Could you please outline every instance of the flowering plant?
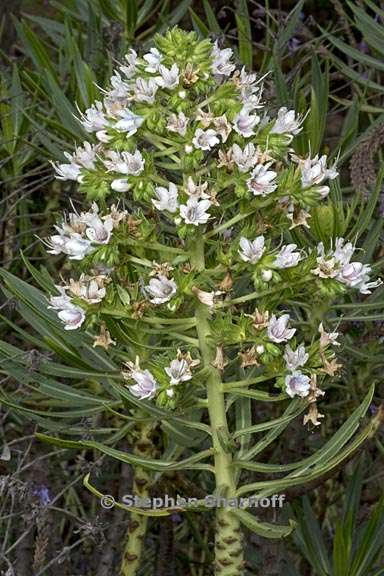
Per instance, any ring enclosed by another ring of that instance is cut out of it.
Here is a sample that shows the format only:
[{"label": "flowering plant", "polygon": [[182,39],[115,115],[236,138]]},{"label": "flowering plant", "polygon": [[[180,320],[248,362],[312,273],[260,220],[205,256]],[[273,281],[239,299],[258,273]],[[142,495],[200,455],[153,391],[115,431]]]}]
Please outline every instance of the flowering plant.
[{"label": "flowering plant", "polygon": [[[149,485],[151,470],[198,469],[213,473],[217,492],[231,498],[254,492],[260,497],[312,480],[340,462],[347,443],[369,403],[370,395],[346,424],[342,438],[338,435],[311,457],[287,466],[257,463],[253,458],[279,435],[294,418],[306,411],[303,423],[318,427],[322,418],[316,403],[324,394],[327,376],[334,376],[340,367],[335,356],[340,336],[315,313],[316,308],[351,289],[367,295],[382,282],[370,279],[371,267],[356,256],[354,244],[341,237],[316,240],[311,229],[311,213],[326,200],[337,171],[325,155],[300,157],[294,151],[295,137],[303,131],[304,118],[284,107],[276,111],[263,97],[263,83],[267,80],[234,65],[232,50],[176,28],[155,39],[155,47],[141,57],[132,49],[111,79],[101,98],[79,118],[90,138],[72,154],[64,153],[68,162],[54,165],[58,179],[75,181],[89,203],[85,212],[72,206],[46,241],[49,253],[68,257],[63,272],[67,279],[52,292],[48,302],[65,331],[79,331],[92,338],[94,348],[103,348],[113,367],[108,385],[137,421],[136,438],[145,438],[145,449],[129,455],[98,442],[80,441],[76,445],[96,447],[109,455],[133,463]],[[240,530],[241,523],[264,537],[285,537],[293,528],[261,522],[247,510],[218,508],[215,559],[217,575],[242,574],[243,552]],[[177,460],[185,445],[156,461],[151,450],[151,431],[162,422],[164,434],[170,434],[171,424],[197,433],[204,449]],[[129,537],[126,573],[135,574],[140,555],[143,512],[135,509],[138,527]],[[277,419],[255,424],[250,407],[255,401],[281,403],[286,411]],[[289,473],[278,479],[243,485],[242,470]],[[268,430],[263,440],[253,443],[253,434]]]}]

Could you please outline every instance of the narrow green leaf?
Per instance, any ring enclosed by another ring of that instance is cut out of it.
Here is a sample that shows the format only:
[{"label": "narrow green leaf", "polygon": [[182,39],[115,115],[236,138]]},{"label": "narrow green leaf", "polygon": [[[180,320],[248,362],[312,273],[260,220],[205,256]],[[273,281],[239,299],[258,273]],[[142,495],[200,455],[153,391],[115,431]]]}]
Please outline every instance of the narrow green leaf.
[{"label": "narrow green leaf", "polygon": [[195,30],[201,38],[205,38],[208,37],[210,32],[208,28],[197,14],[190,8],[189,10],[194,28]]},{"label": "narrow green leaf", "polygon": [[120,0],[121,5],[124,16],[126,30],[128,39],[131,41],[134,39],[135,35],[138,17],[138,6],[136,0]]},{"label": "narrow green leaf", "polygon": [[252,37],[251,26],[248,9],[247,0],[240,0],[239,2],[238,9],[235,14],[237,26],[239,54],[240,61],[248,68],[252,70],[253,62],[253,54]]},{"label": "narrow green leaf", "polygon": [[259,521],[256,516],[253,515],[245,510],[238,509],[234,509],[230,512],[239,519],[239,521],[250,530],[256,534],[265,538],[272,539],[277,539],[284,538],[291,534],[296,525],[292,520],[289,521],[289,525],[285,526],[277,525]]},{"label": "narrow green leaf", "polygon": [[214,12],[211,7],[209,0],[203,0],[203,4],[209,28],[212,33],[219,35],[223,32],[217,20]]}]

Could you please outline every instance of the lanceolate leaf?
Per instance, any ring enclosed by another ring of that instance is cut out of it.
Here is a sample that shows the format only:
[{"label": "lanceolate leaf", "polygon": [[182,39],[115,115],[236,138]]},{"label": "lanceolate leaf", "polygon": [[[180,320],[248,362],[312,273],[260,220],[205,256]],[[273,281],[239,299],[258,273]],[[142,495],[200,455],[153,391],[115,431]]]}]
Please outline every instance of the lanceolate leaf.
[{"label": "lanceolate leaf", "polygon": [[290,534],[295,527],[295,523],[291,520],[288,526],[281,526],[259,521],[255,516],[245,510],[238,509],[234,509],[231,513],[237,517],[243,525],[244,525],[253,532],[260,536],[270,539],[278,539],[286,537]]},{"label": "lanceolate leaf", "polygon": [[114,448],[106,446],[99,442],[84,440],[80,440],[76,442],[63,442],[59,439],[57,443],[56,438],[40,434],[37,436],[46,442],[59,445],[70,448],[92,448],[97,450],[118,460],[128,463],[137,465],[147,469],[158,471],[166,471],[190,469],[200,469],[209,471],[213,470],[211,465],[200,463],[200,461],[208,458],[213,455],[213,449],[209,449],[195,454],[189,457],[176,462],[168,462],[164,460],[145,459],[130,453],[123,452]]}]

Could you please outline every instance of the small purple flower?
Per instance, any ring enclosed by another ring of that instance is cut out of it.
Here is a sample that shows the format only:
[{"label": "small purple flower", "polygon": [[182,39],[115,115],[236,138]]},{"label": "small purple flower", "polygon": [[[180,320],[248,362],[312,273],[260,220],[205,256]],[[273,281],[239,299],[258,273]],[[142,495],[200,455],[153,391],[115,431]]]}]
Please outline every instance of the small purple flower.
[{"label": "small purple flower", "polygon": [[49,489],[46,485],[42,484],[33,490],[33,494],[38,497],[39,501],[42,506],[47,506],[50,504],[51,500]]}]

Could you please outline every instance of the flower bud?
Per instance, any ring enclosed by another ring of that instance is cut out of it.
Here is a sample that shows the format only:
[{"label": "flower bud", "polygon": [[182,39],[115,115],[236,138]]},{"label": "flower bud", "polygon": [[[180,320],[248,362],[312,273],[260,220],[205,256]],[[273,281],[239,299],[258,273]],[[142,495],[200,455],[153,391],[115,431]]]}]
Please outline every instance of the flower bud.
[{"label": "flower bud", "polygon": [[116,179],[112,181],[111,186],[112,190],[113,190],[117,192],[126,192],[130,189],[130,185],[126,179]]},{"label": "flower bud", "polygon": [[272,278],[272,274],[273,276],[272,270],[263,270],[261,276],[262,274],[262,278],[265,282],[269,282]]}]

